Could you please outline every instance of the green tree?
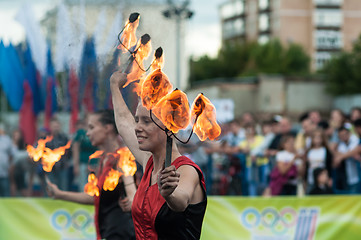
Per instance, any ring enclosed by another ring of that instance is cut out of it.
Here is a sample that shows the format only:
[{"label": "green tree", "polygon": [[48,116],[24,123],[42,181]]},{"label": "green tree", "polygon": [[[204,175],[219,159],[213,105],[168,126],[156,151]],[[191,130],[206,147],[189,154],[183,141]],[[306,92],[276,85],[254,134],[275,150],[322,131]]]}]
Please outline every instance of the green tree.
[{"label": "green tree", "polygon": [[354,94],[361,93],[361,35],[355,43],[351,52],[342,52],[335,57],[330,60],[325,66],[321,72],[325,74],[326,89],[330,94],[335,95]]},{"label": "green tree", "polygon": [[241,44],[226,44],[219,52],[216,58],[211,58],[207,56],[203,56],[198,60],[190,59],[190,81],[192,82],[221,77],[229,78],[233,77],[255,75],[262,73],[270,74],[274,73],[283,74],[299,74],[308,73],[309,69],[309,58],[301,46],[292,43],[287,49],[276,39],[262,45],[252,42]]}]

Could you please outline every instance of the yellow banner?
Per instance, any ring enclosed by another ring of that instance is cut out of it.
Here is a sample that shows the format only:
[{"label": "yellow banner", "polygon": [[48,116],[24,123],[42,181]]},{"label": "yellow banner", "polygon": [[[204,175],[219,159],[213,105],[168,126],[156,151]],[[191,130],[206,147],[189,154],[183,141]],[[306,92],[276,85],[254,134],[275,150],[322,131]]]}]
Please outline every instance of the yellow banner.
[{"label": "yellow banner", "polygon": [[[290,197],[258,198],[226,197],[217,197],[213,196],[208,198],[208,204],[202,231],[202,240],[286,240],[330,240],[337,239],[356,240],[361,239],[361,196],[334,196],[298,198]],[[59,239],[66,240],[95,239],[95,232],[93,219],[94,207],[49,199],[23,198],[0,198],[0,240],[55,240]]]},{"label": "yellow banner", "polygon": [[325,196],[323,197],[306,197],[302,198],[288,197],[258,198],[222,197],[210,197],[203,226],[201,239],[206,240],[237,240],[241,239],[262,240],[324,240],[343,239],[352,240],[361,239],[361,196]]}]

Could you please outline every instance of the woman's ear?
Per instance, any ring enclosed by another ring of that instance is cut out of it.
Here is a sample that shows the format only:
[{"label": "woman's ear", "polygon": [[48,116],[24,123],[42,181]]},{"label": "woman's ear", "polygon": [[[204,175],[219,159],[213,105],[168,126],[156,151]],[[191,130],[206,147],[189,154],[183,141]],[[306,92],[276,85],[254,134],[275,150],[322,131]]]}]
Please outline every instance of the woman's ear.
[{"label": "woman's ear", "polygon": [[114,132],[114,127],[110,124],[106,124],[105,127],[106,131],[108,134]]}]

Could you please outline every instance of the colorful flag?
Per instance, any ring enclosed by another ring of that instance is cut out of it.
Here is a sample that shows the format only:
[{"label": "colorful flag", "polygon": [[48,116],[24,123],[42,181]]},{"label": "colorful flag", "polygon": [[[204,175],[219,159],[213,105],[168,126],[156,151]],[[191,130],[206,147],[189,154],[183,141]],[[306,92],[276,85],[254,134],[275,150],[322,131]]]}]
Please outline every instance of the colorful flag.
[{"label": "colorful flag", "polygon": [[74,133],[76,129],[76,125],[78,118],[79,108],[78,101],[79,81],[75,69],[71,67],[70,70],[69,78],[68,87],[70,98],[71,115],[70,120],[70,133]]},{"label": "colorful flag", "polygon": [[24,90],[23,103],[20,110],[19,123],[20,130],[23,132],[25,143],[31,145],[35,142],[36,138],[36,116],[33,110],[33,94],[28,80],[24,81]]},{"label": "colorful flag", "polygon": [[51,117],[56,110],[57,108],[56,88],[55,75],[54,68],[51,57],[51,50],[49,46],[47,56],[47,74],[45,79],[46,83],[46,92],[45,113],[45,117],[44,126],[49,129],[50,121]]}]

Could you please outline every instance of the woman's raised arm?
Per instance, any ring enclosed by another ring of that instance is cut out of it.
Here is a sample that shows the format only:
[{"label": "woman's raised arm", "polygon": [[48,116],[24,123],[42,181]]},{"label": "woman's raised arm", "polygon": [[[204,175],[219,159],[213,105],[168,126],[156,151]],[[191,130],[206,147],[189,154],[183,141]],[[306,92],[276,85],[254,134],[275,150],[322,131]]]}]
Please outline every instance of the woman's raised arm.
[{"label": "woman's raised arm", "polygon": [[151,154],[148,152],[143,151],[139,149],[138,142],[135,133],[135,126],[136,124],[133,116],[127,106],[119,89],[123,87],[127,80],[127,75],[119,71],[113,73],[110,79],[110,87],[112,95],[112,104],[113,102],[115,120],[118,132],[122,136],[123,140],[138,162],[145,168],[147,161]]}]

